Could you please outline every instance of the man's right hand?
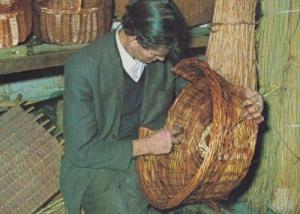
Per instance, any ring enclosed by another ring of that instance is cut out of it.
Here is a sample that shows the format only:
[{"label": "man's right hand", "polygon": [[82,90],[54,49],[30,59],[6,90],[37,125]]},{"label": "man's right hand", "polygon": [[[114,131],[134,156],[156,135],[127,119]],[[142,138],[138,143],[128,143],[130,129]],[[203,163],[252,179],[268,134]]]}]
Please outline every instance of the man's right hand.
[{"label": "man's right hand", "polygon": [[159,155],[166,154],[170,153],[174,144],[179,144],[179,140],[175,137],[178,133],[175,131],[163,129],[154,133],[154,134],[150,136],[145,138],[139,139],[133,141],[133,155],[134,157],[142,155],[148,155],[150,154],[155,155]]}]

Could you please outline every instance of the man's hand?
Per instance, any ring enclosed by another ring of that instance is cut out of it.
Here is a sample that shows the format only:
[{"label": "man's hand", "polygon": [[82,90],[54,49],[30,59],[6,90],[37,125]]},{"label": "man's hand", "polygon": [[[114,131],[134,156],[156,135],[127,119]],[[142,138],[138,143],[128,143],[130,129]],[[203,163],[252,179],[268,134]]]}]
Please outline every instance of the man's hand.
[{"label": "man's hand", "polygon": [[260,123],[264,121],[264,117],[262,116],[263,106],[263,100],[261,95],[255,90],[248,88],[237,87],[237,90],[242,93],[246,96],[246,100],[242,103],[242,107],[245,107],[246,111],[246,113],[242,116],[249,120],[253,119],[257,122],[255,123]]},{"label": "man's hand", "polygon": [[174,144],[179,144],[179,140],[175,136],[179,133],[171,130],[163,129],[146,138],[138,139],[133,141],[133,156],[147,155],[150,154],[157,155],[166,154],[170,153]]}]

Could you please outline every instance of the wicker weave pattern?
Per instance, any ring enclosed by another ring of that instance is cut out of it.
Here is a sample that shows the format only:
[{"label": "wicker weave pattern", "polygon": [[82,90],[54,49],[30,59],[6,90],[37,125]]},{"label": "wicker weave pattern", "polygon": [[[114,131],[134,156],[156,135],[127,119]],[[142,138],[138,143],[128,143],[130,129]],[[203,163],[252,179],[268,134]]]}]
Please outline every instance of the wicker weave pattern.
[{"label": "wicker weave pattern", "polygon": [[63,10],[67,9],[75,9],[80,10],[81,6],[81,0],[47,0],[36,0],[34,4],[40,5],[47,8],[51,8]]},{"label": "wicker weave pattern", "polygon": [[98,1],[94,0],[90,1],[86,0],[79,1],[71,0],[66,1],[60,0],[47,1],[41,0],[34,3],[34,31],[39,39],[47,43],[65,44],[78,43],[87,43],[92,41],[101,36],[106,32],[110,30],[112,19],[112,0],[104,0]]},{"label": "wicker weave pattern", "polygon": [[60,164],[60,160],[63,150],[62,146],[58,142],[45,128],[37,123],[33,115],[26,113],[21,107],[17,106],[1,116],[0,121],[0,149],[1,153],[0,158],[0,187],[1,191],[0,198],[0,213],[7,214],[31,213],[37,209],[58,191],[58,179]]},{"label": "wicker weave pattern", "polygon": [[25,41],[28,36],[31,32],[32,26],[32,11],[30,1],[23,1],[17,3],[11,4],[11,7],[5,7],[5,8],[0,5],[0,48],[5,48],[14,46]]},{"label": "wicker weave pattern", "polygon": [[[233,188],[237,186],[246,174],[253,155],[256,142],[257,126],[253,121],[247,121],[240,118],[244,111],[240,106],[241,102],[244,98],[240,95],[236,93],[234,87],[209,68],[207,64],[196,58],[193,58],[184,60],[177,65],[174,70],[177,74],[191,81],[191,83],[183,90],[170,109],[168,118],[165,127],[171,129],[183,129],[183,133],[180,137],[181,142],[169,155],[153,156],[151,155],[138,158],[137,163],[137,171],[141,187],[146,197],[152,205],[160,209],[167,209],[175,207],[182,203],[194,203],[202,201],[213,201],[224,198],[230,193]],[[145,137],[150,135],[152,131],[144,127],[140,129],[140,137]],[[204,76],[199,75],[199,70],[203,70]]]},{"label": "wicker weave pattern", "polygon": [[13,10],[16,6],[17,0],[0,0],[0,12],[5,11],[9,11]]}]

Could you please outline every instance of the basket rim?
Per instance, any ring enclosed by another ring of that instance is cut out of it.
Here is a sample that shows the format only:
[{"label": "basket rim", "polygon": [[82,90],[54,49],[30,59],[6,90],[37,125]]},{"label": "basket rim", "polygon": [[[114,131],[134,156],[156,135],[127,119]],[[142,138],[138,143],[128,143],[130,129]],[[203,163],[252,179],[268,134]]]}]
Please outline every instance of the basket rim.
[{"label": "basket rim", "polygon": [[19,10],[17,11],[16,9],[12,11],[2,12],[0,12],[0,21],[10,19],[8,18],[13,18],[19,15],[23,15],[24,16],[29,14],[25,14],[29,11],[25,11],[31,8],[30,7],[29,5],[25,5],[27,6],[22,8],[23,9],[18,8]]},{"label": "basket rim", "polygon": [[103,9],[104,5],[102,5],[98,7],[94,7],[84,8],[80,7],[80,8],[71,7],[66,9],[60,8],[51,7],[43,5],[42,2],[34,2],[32,6],[33,11],[45,13],[54,14],[80,14],[97,12],[102,9]]},{"label": "basket rim", "polygon": [[12,15],[16,15],[21,12],[23,12],[27,9],[30,8],[31,10],[31,4],[27,3],[22,3],[24,4],[17,3],[15,8],[14,8],[10,10],[1,10],[0,8],[0,17],[2,16],[9,15],[7,16]]}]

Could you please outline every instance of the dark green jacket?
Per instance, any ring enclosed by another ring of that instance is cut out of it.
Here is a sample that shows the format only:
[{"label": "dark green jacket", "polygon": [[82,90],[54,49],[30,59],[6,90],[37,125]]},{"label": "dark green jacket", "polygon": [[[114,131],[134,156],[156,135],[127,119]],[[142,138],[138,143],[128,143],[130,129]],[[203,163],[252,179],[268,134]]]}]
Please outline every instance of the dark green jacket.
[{"label": "dark green jacket", "polygon": [[[68,61],[65,66],[64,122],[65,152],[62,162],[60,184],[66,206],[71,214],[79,213],[79,208],[82,196],[95,170],[103,168],[108,168],[116,170],[127,170],[132,159],[132,142],[129,140],[118,140],[118,135],[123,97],[123,70],[115,39],[115,32],[109,33],[73,55]],[[144,97],[141,114],[140,125],[156,129],[164,125],[168,110],[174,98],[177,89],[175,86],[178,78],[171,73],[171,65],[168,63],[162,63],[158,62],[147,65],[145,71]]]}]

